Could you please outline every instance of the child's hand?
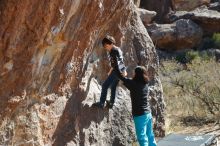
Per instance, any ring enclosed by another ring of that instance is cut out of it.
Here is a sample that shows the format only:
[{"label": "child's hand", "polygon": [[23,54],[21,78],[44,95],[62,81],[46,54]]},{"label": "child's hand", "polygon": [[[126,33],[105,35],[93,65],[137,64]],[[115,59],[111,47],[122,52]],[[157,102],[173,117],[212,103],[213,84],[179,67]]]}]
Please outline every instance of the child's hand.
[{"label": "child's hand", "polygon": [[109,76],[113,70],[113,68],[111,68],[107,74]]},{"label": "child's hand", "polygon": [[126,77],[127,76],[127,72],[125,70],[122,74],[123,77]]}]

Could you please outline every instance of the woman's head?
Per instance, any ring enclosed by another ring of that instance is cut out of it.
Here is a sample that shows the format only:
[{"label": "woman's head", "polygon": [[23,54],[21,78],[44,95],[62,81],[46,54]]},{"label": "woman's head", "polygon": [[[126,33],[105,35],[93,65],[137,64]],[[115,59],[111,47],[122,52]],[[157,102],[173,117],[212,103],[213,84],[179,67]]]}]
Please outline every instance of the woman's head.
[{"label": "woman's head", "polygon": [[149,79],[147,75],[147,71],[145,67],[143,66],[138,66],[135,68],[135,72],[133,80],[134,80],[141,83],[146,83],[144,84],[148,83]]}]

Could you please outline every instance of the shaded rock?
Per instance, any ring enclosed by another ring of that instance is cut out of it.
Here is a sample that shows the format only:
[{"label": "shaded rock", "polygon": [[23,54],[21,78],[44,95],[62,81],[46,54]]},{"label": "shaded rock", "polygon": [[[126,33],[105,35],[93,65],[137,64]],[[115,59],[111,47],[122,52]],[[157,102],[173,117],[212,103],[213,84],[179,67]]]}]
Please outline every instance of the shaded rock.
[{"label": "shaded rock", "polygon": [[191,19],[194,15],[194,13],[185,11],[175,11],[177,12],[172,12],[168,14],[166,21],[168,23],[173,23],[178,20],[183,19]]},{"label": "shaded rock", "polygon": [[96,109],[91,107],[92,103],[99,100],[101,85],[105,78],[109,69],[106,51],[102,47],[100,41],[107,33],[113,34],[117,41],[117,45],[122,48],[129,75],[131,75],[134,68],[137,64],[144,65],[147,67],[151,80],[150,89],[151,87],[152,108],[154,116],[156,120],[155,124],[156,132],[159,136],[164,136],[164,102],[162,92],[162,88],[158,74],[158,58],[153,43],[135,10],[135,7],[131,1],[124,0],[108,1],[97,1],[77,0],[69,1],[65,0],[43,1],[27,1],[1,0],[0,3],[0,79],[0,145],[52,145],[56,146],[73,145],[104,145],[125,146],[130,145],[135,140],[135,136],[128,91],[123,88],[119,88],[116,99],[116,103],[112,110],[105,109],[103,110]]},{"label": "shaded rock", "polygon": [[171,0],[173,1],[173,5],[175,6],[173,6],[176,11],[189,11],[194,9],[202,5],[208,5],[210,2],[210,0]]},{"label": "shaded rock", "polygon": [[142,0],[133,0],[135,5],[138,7],[140,6],[140,1]]},{"label": "shaded rock", "polygon": [[[220,62],[220,50],[218,48],[217,50],[216,48],[215,53],[216,60]],[[219,120],[220,120],[220,119],[219,118]]]},{"label": "shaded rock", "polygon": [[204,30],[204,34],[206,35],[210,35],[214,33],[215,32],[220,32],[220,13],[217,11],[212,10],[208,10],[207,7],[201,7],[197,9],[189,12],[183,11],[179,11],[175,12],[177,13],[169,14],[169,18],[168,16],[170,22],[173,22],[179,19],[190,19],[196,23]]},{"label": "shaded rock", "polygon": [[219,0],[211,0],[211,3],[220,2]]},{"label": "shaded rock", "polygon": [[203,32],[201,28],[196,24],[190,20],[181,19],[172,24],[164,24],[162,25],[154,24],[148,27],[147,28],[148,31],[150,36],[158,48],[175,49],[173,50],[180,49],[190,48],[194,47],[199,44],[202,38],[203,34]]},{"label": "shaded rock", "polygon": [[215,56],[216,61],[220,62],[220,49],[215,49],[211,48],[213,49],[204,50],[210,55]]},{"label": "shaded rock", "polygon": [[173,7],[172,0],[141,0],[140,4],[140,8],[143,8],[147,10],[154,11],[157,13],[156,18],[155,16],[155,21],[158,23],[163,23],[166,16],[172,9],[173,11]]},{"label": "shaded rock", "polygon": [[148,25],[147,24],[151,23],[152,19],[156,16],[156,12],[152,11],[144,10],[146,9],[137,8],[137,10],[136,8],[137,12],[144,24],[144,25]]},{"label": "shaded rock", "polygon": [[215,47],[215,43],[213,39],[209,37],[203,37],[203,38],[200,44],[197,49],[200,50],[205,50]]},{"label": "shaded rock", "polygon": [[208,7],[209,10],[215,10],[219,12],[220,12],[220,2],[214,2],[216,3],[211,3]]}]

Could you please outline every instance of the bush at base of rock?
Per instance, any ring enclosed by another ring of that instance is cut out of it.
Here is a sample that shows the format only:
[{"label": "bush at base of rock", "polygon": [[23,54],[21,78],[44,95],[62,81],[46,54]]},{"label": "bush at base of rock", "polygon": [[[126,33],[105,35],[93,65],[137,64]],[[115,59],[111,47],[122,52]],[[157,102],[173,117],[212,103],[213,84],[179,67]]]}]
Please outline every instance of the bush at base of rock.
[{"label": "bush at base of rock", "polygon": [[214,42],[215,46],[215,47],[220,48],[220,33],[214,33],[212,38]]}]

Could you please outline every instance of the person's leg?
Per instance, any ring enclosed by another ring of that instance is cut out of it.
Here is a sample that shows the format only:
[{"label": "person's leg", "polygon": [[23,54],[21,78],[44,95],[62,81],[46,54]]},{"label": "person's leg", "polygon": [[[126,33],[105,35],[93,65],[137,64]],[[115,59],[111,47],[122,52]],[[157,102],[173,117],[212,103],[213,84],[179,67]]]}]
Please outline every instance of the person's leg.
[{"label": "person's leg", "polygon": [[119,82],[119,80],[116,76],[112,82],[111,86],[111,90],[110,103],[114,104],[115,100],[116,93],[116,89]]},{"label": "person's leg", "polygon": [[153,128],[153,124],[152,120],[153,122],[152,115],[153,114],[149,113],[147,115],[148,119],[147,124],[147,131],[146,131],[149,143],[149,146],[157,146],[156,141],[154,135]]},{"label": "person's leg", "polygon": [[100,102],[103,106],[106,100],[107,93],[108,89],[112,83],[113,78],[114,80],[114,76],[113,71],[104,82],[102,85],[102,89],[100,98]]},{"label": "person's leg", "polygon": [[116,90],[117,85],[119,81],[120,80],[116,79],[112,81],[111,88],[111,94],[109,102],[107,99],[107,107],[109,108],[113,108],[114,102],[115,102]]},{"label": "person's leg", "polygon": [[148,146],[148,139],[146,134],[147,126],[147,118],[146,113],[145,115],[134,117],[133,116],[134,120],[135,126],[137,138],[140,145],[141,146]]}]

